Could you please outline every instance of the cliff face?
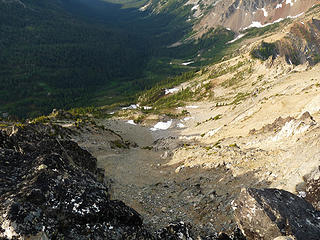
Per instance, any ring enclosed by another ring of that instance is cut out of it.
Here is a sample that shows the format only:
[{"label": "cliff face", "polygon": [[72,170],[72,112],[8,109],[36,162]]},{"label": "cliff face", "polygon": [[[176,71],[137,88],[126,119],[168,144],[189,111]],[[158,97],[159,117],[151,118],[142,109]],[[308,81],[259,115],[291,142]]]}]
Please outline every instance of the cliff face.
[{"label": "cliff face", "polygon": [[[284,57],[287,63],[291,65],[297,65],[302,64],[307,62],[311,65],[317,64],[320,60],[320,41],[319,37],[320,31],[320,21],[316,19],[312,18],[311,20],[303,22],[303,21],[294,23],[290,28],[286,35],[282,38],[272,43],[262,43],[252,51],[252,55],[263,60],[265,60],[272,55],[273,59],[279,56]],[[266,49],[266,45],[268,45],[270,49]]]},{"label": "cliff face", "polygon": [[288,17],[295,17],[305,12],[319,1],[313,0],[285,0],[252,0],[248,1],[240,0],[233,0],[231,1],[222,1],[216,4],[196,26],[199,30],[208,27],[212,27],[216,25],[222,25],[236,31],[242,30],[249,27],[258,27],[275,22]]}]

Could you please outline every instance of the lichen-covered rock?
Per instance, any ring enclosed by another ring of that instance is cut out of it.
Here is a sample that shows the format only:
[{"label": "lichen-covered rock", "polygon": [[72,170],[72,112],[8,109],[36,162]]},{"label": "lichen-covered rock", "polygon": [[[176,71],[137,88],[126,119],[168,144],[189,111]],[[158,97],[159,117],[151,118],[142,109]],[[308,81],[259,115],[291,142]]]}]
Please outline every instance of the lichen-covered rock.
[{"label": "lichen-covered rock", "polygon": [[310,203],[299,197],[284,190],[272,189],[243,189],[237,199],[233,204],[235,217],[238,225],[248,240],[257,239],[272,240],[280,236],[289,236],[291,235],[298,240],[315,240],[319,239],[320,233],[320,212],[314,209]]},{"label": "lichen-covered rock", "polygon": [[7,133],[0,131],[0,239],[24,239],[28,237],[47,239],[147,239],[153,238],[143,227],[140,215],[120,201],[110,200],[106,186],[98,180],[100,172],[96,164],[96,159],[88,152],[82,149],[75,143],[68,140],[59,139],[53,136],[47,127],[40,125],[28,125],[12,130],[14,131]]}]

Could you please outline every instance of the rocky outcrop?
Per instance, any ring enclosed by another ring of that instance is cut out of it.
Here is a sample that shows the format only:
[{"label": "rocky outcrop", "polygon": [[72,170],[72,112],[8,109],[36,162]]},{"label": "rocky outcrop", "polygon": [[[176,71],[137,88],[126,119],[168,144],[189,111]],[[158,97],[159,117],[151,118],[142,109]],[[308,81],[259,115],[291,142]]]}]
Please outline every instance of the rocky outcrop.
[{"label": "rocky outcrop", "polygon": [[319,239],[320,233],[320,214],[310,203],[299,197],[286,191],[277,189],[254,189],[243,189],[238,198],[233,204],[235,217],[238,224],[243,233],[249,240],[258,239],[272,240],[280,236],[292,236],[299,240],[314,240]]},{"label": "rocky outcrop", "polygon": [[313,19],[307,22],[298,22],[292,25],[289,31],[284,38],[273,43],[265,43],[263,42],[251,51],[251,55],[264,61],[265,60],[272,56],[272,60],[279,56],[284,57],[287,63],[291,65],[297,65],[302,64],[307,62],[311,65],[314,65],[320,62],[320,41],[319,37],[320,31],[320,20],[317,19]]},{"label": "rocky outcrop", "polygon": [[0,132],[0,239],[25,239],[32,236],[36,239],[82,239],[150,239],[153,237],[142,227],[142,219],[138,213],[120,201],[110,200],[107,187],[103,183],[103,175],[97,167],[95,158],[72,141],[59,139],[50,134],[49,128],[37,125],[29,125],[16,128],[8,133]]}]

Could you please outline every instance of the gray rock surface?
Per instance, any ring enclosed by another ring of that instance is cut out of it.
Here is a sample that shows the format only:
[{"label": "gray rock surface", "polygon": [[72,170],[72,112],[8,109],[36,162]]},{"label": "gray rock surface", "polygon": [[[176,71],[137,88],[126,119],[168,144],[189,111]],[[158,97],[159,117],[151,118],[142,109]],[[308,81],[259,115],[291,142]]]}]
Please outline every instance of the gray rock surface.
[{"label": "gray rock surface", "polygon": [[110,200],[107,187],[103,184],[103,177],[96,164],[97,160],[88,152],[82,149],[73,141],[59,139],[51,135],[50,127],[41,125],[28,125],[13,129],[10,133],[0,132],[0,239],[25,239],[29,237],[36,239],[140,239],[154,239],[142,226],[142,219],[138,213],[120,201]]},{"label": "gray rock surface", "polygon": [[283,190],[273,189],[254,189],[243,189],[242,190],[238,198],[233,204],[235,217],[238,224],[247,239],[259,239],[272,240],[277,237],[282,236],[293,236],[298,240],[315,240],[319,239],[320,233],[320,214],[310,203],[299,197],[293,194]]}]

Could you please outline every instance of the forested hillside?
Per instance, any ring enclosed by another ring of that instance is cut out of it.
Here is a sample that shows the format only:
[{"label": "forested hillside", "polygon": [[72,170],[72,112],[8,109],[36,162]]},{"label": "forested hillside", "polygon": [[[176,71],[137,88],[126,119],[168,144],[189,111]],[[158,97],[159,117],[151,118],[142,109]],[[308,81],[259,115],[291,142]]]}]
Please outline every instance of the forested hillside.
[{"label": "forested hillside", "polygon": [[110,28],[96,24],[91,24],[68,13],[64,8],[75,4],[71,1],[66,1],[67,6],[58,1],[50,0],[43,1],[1,2],[0,7],[1,37],[0,52],[1,50],[0,61],[1,106],[7,105],[5,109],[20,116],[25,115],[31,111],[34,116],[44,111],[48,111],[55,107],[60,108],[84,104],[91,96],[97,87],[113,84],[114,79],[133,78],[139,75],[140,65],[144,64],[144,58],[145,52],[143,48],[139,48],[139,38],[128,33],[120,32]]},{"label": "forested hillside", "polygon": [[[28,117],[35,116],[50,112],[54,108],[67,108],[92,105],[103,105],[132,99],[135,93],[150,87],[169,76],[176,75],[193,67],[181,64],[181,62],[197,55],[202,46],[224,43],[232,38],[232,34],[226,31],[219,39],[206,40],[174,48],[166,48],[191,31],[190,24],[184,20],[189,16],[186,10],[174,15],[163,14],[152,16],[135,8],[122,9],[120,5],[94,0],[44,0],[40,1],[24,0],[2,0],[0,4],[0,107],[0,111],[19,117]],[[172,63],[176,58],[180,58],[178,62]]]}]

